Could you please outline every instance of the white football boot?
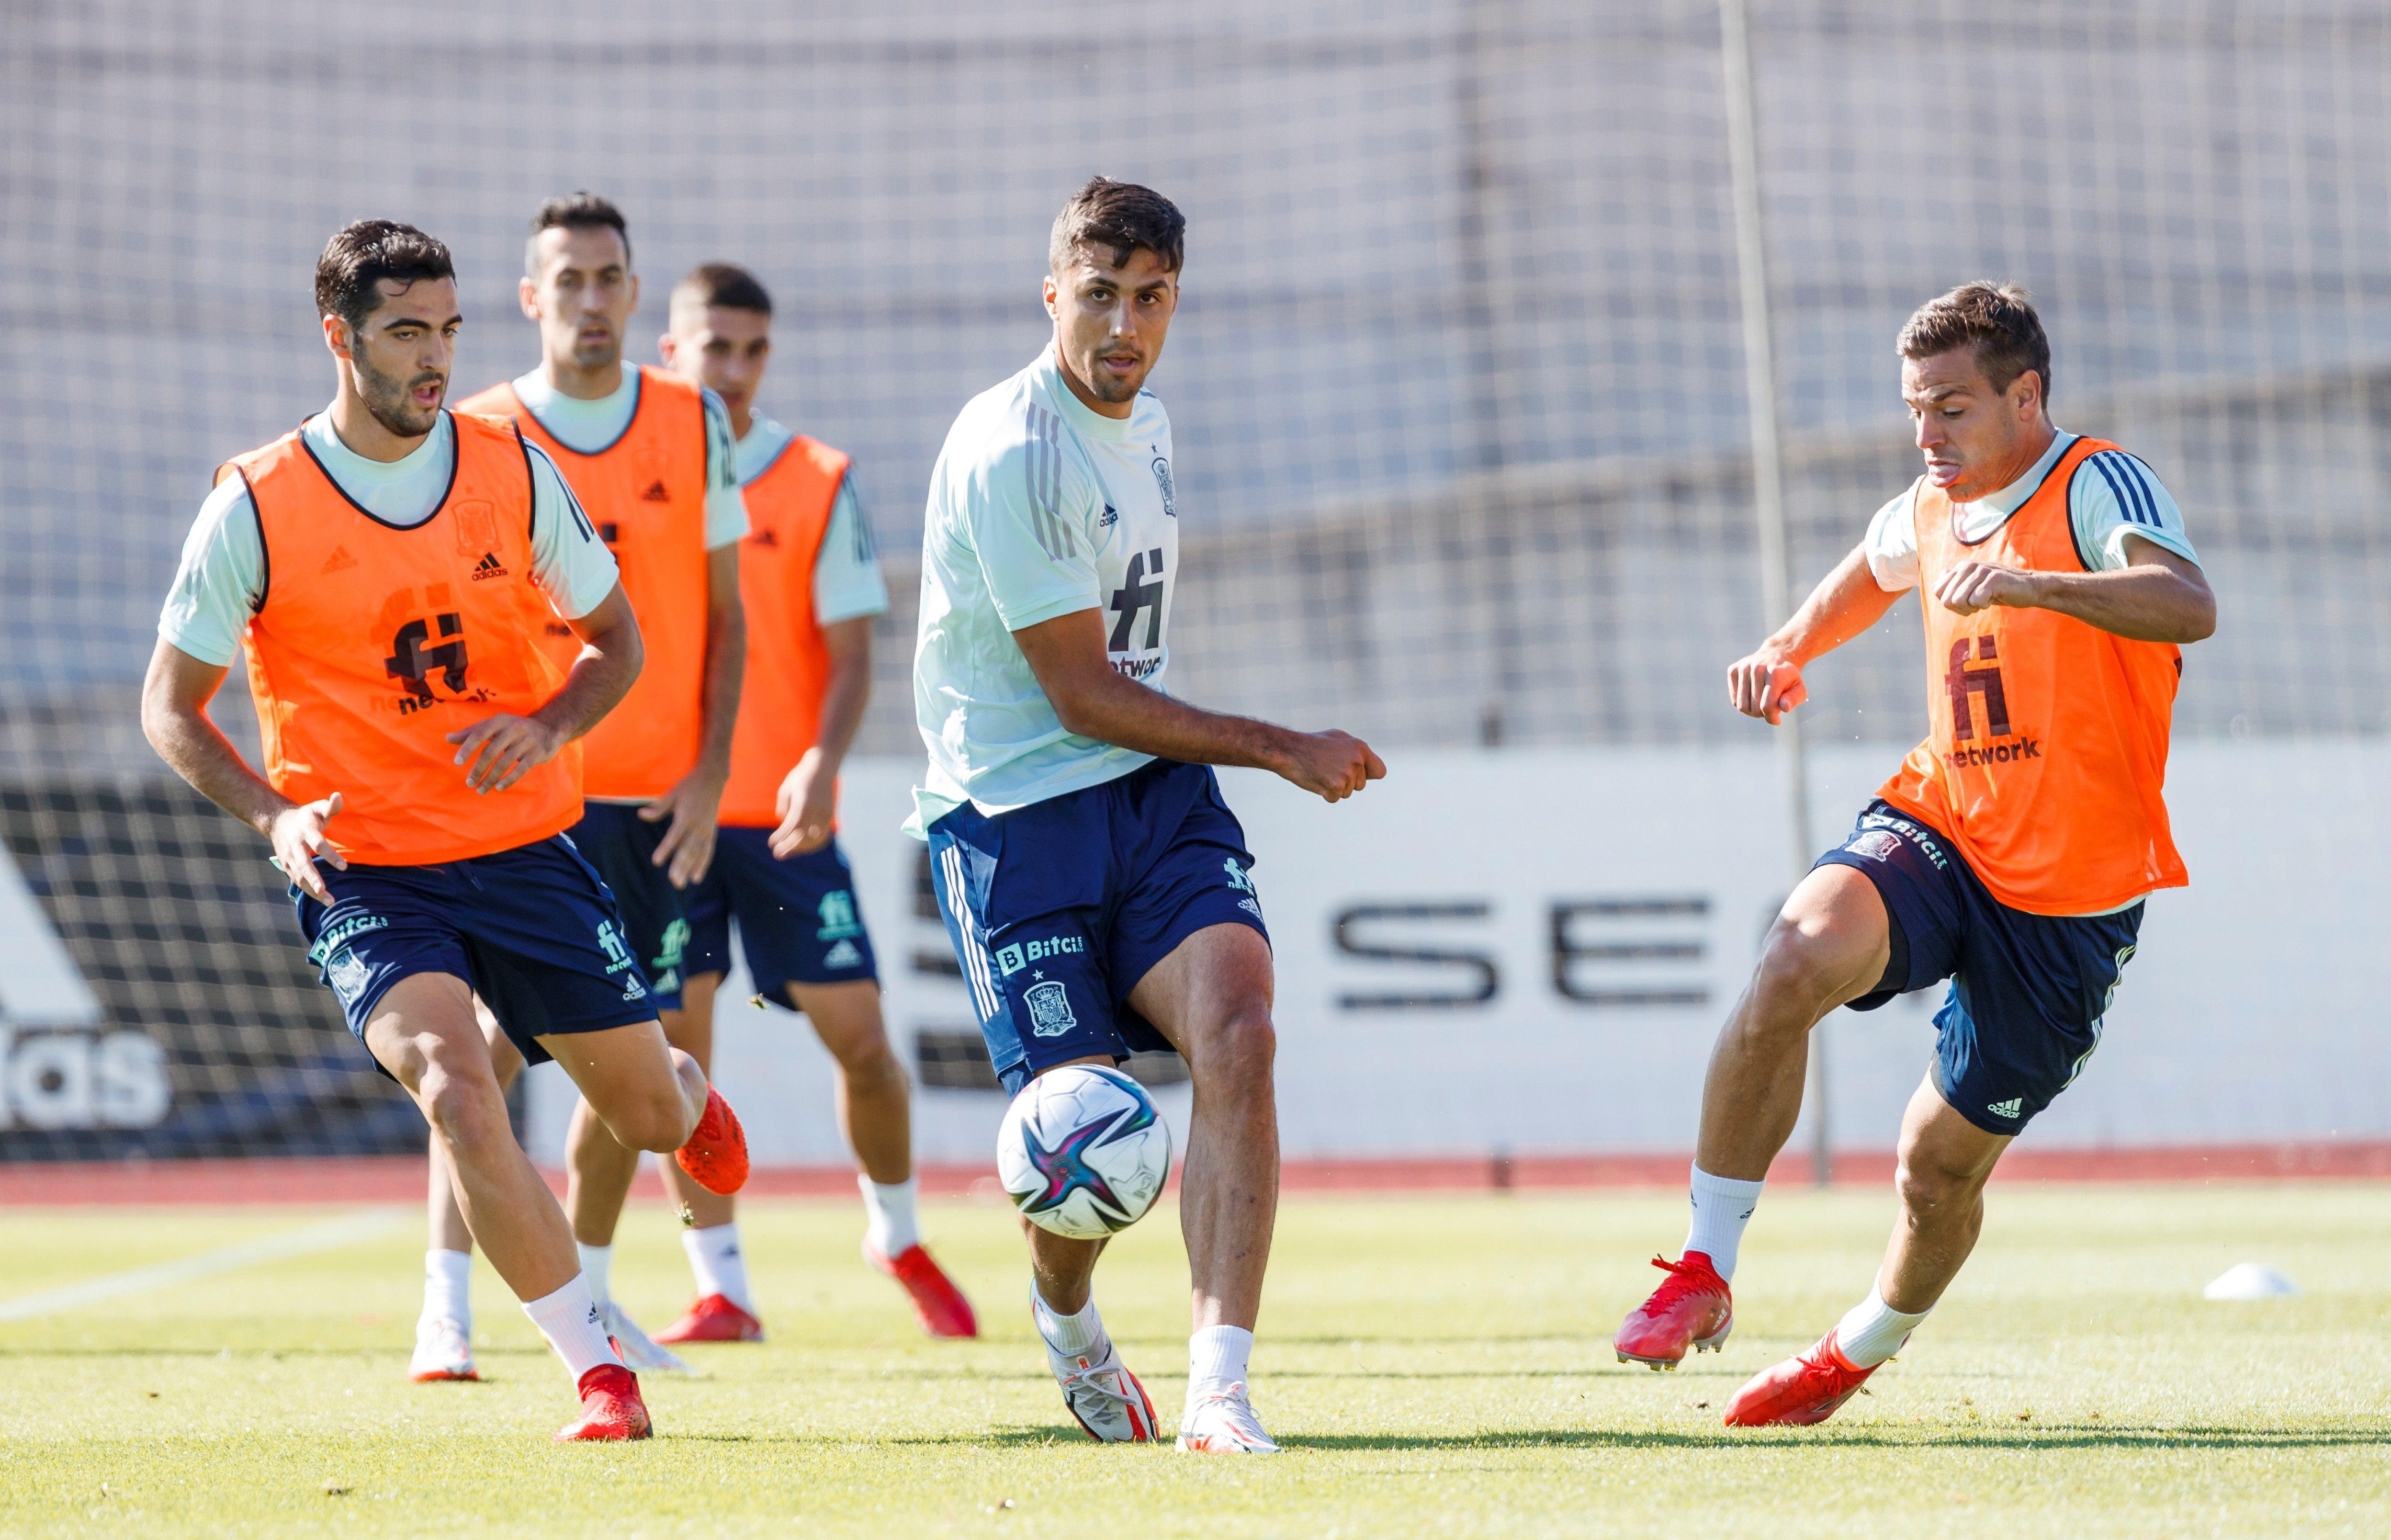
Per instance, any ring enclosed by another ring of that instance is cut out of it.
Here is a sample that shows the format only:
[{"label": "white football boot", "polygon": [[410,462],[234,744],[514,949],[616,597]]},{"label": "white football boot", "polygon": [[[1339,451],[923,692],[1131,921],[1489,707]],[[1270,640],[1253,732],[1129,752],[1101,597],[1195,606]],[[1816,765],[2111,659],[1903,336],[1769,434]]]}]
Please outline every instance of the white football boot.
[{"label": "white football boot", "polygon": [[689,1363],[667,1348],[656,1342],[631,1320],[619,1304],[610,1300],[603,1307],[604,1326],[626,1366],[640,1372],[656,1371],[686,1374],[693,1372]]},{"label": "white football boot", "polygon": [[1260,1425],[1244,1383],[1234,1383],[1220,1391],[1190,1397],[1176,1444],[1180,1450],[1218,1454],[1276,1454],[1280,1450]]},{"label": "white football boot", "polygon": [[1091,1437],[1100,1442],[1153,1442],[1157,1436],[1156,1414],[1150,1398],[1135,1376],[1126,1369],[1116,1349],[1107,1337],[1101,1359],[1085,1354],[1066,1354],[1046,1344],[1051,1369],[1063,1391],[1068,1409]]},{"label": "white football boot", "polygon": [[469,1336],[460,1323],[449,1318],[427,1316],[419,1321],[417,1339],[409,1369],[409,1378],[416,1383],[479,1380]]}]

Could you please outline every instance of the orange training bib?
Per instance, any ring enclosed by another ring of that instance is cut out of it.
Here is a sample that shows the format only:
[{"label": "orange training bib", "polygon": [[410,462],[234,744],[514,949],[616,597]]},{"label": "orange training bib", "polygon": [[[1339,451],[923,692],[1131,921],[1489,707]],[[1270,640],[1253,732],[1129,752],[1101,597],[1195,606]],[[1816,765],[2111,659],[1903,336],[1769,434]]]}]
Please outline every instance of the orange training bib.
[{"label": "orange training bib", "polygon": [[1961,617],[1933,600],[1941,576],[1969,560],[2028,570],[2087,571],[2074,544],[2068,505],[2069,484],[2090,455],[2117,446],[2085,437],[2071,446],[2041,485],[1998,529],[1972,547],[1959,540],[1951,499],[1921,479],[1913,492],[1930,712],[1930,733],[1878,793],[1888,803],[1948,835],[1998,901],[2036,914],[2061,915],[2102,912],[2189,879],[2170,835],[2163,790],[2180,654],[2173,645],[2126,640],[2052,611],[1998,606]]},{"label": "orange training bib", "polygon": [[[592,798],[645,799],[662,795],[694,767],[702,746],[704,684],[708,611],[704,528],[706,440],[701,387],[658,369],[640,366],[634,415],[621,436],[596,454],[583,455],[562,445],[523,404],[509,382],[472,396],[462,410],[509,418],[552,458],[618,563],[624,591],[640,624],[645,662],[641,674],[623,701],[584,739],[584,794]],[[545,629],[550,657],[567,668],[580,649],[569,628],[558,620]]]},{"label": "orange training bib", "polygon": [[814,744],[829,673],[829,657],[815,613],[813,582],[816,565],[849,457],[799,434],[744,488],[751,527],[740,555],[741,589],[747,630],[746,669],[719,822],[733,826],[771,827],[778,822],[777,796],[782,779]]},{"label": "orange training bib", "polygon": [[554,615],[532,578],[530,463],[521,440],[509,424],[451,413],[457,464],[446,498],[423,524],[404,527],[383,523],[347,499],[296,431],[219,469],[244,478],[258,515],[265,559],[266,592],[245,634],[267,780],[283,795],[304,804],[340,791],[344,806],[327,829],[342,854],[363,864],[435,864],[519,847],[559,834],[580,817],[579,746],[569,746],[499,794],[472,792],[446,736],[495,714],[529,715],[552,697],[563,676],[540,647],[543,626]]}]

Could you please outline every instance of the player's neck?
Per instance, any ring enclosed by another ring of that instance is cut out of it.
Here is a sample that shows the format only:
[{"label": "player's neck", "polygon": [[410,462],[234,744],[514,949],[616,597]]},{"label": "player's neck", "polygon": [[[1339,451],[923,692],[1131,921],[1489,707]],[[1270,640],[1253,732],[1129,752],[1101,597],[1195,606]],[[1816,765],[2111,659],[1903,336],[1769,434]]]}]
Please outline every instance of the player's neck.
[{"label": "player's neck", "polygon": [[1131,416],[1134,408],[1134,402],[1115,403],[1106,401],[1095,395],[1075,373],[1058,343],[1053,351],[1059,373],[1066,387],[1079,402],[1095,414],[1116,420],[1126,420]]},{"label": "player's neck", "polygon": [[405,459],[424,444],[426,435],[407,437],[393,433],[373,414],[344,375],[328,414],[331,428],[342,445],[362,459],[391,464]]},{"label": "player's neck", "polygon": [[618,356],[614,361],[601,366],[585,367],[551,358],[543,360],[543,371],[548,382],[560,395],[581,400],[602,400],[615,394],[624,382],[626,368]]},{"label": "player's neck", "polygon": [[1987,478],[1992,484],[1975,498],[1964,500],[1975,501],[1998,495],[2029,472],[2048,450],[2058,435],[2055,428],[2046,415],[2020,442],[2012,455]]},{"label": "player's neck", "polygon": [[734,442],[744,441],[753,426],[755,419],[751,405],[743,404],[734,406],[725,405]]}]

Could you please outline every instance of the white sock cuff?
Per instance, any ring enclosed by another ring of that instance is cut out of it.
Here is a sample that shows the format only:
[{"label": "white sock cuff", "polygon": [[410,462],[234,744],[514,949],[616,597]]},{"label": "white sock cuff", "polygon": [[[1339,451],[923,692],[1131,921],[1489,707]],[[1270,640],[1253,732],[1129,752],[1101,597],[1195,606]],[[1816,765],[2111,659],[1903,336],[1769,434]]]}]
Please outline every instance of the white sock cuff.
[{"label": "white sock cuff", "polygon": [[612,1245],[595,1246],[583,1244],[576,1241],[575,1245],[585,1283],[597,1304],[602,1309],[611,1300],[609,1276],[611,1266]]},{"label": "white sock cuff", "polygon": [[1689,1184],[1691,1218],[1685,1249],[1708,1255],[1720,1277],[1731,1281],[1738,1261],[1741,1235],[1761,1197],[1765,1181],[1747,1181],[1715,1176],[1695,1165],[1691,1170]]},{"label": "white sock cuff", "polygon": [[1083,1309],[1073,1314],[1062,1314],[1047,1304],[1033,1284],[1033,1319],[1042,1338],[1055,1352],[1068,1355],[1089,1354],[1106,1340],[1105,1330],[1092,1296]]},{"label": "white sock cuff", "polygon": [[621,1363],[607,1335],[601,1314],[585,1278],[578,1275],[551,1294],[522,1303],[525,1313],[560,1356],[575,1383],[590,1369],[601,1365]]},{"label": "white sock cuff", "polygon": [[733,1221],[722,1224],[684,1230],[681,1238],[700,1296],[719,1294],[752,1314],[753,1307],[737,1223]]},{"label": "white sock cuff", "polygon": [[1189,1397],[1247,1381],[1254,1335],[1250,1329],[1223,1325],[1202,1328],[1191,1335]]},{"label": "white sock cuff", "polygon": [[1872,1287],[1870,1295],[1843,1316],[1835,1329],[1836,1346],[1847,1362],[1856,1368],[1872,1368],[1898,1353],[1911,1333],[1932,1311],[1907,1314],[1892,1309]]},{"label": "white sock cuff", "polygon": [[877,1184],[867,1174],[859,1173],[858,1184],[867,1212],[869,1244],[883,1256],[893,1259],[919,1243],[917,1213],[917,1177],[896,1184]]},{"label": "white sock cuff", "polygon": [[470,1331],[471,1322],[470,1283],[472,1256],[470,1252],[433,1248],[425,1253],[425,1286],[423,1315],[427,1318],[451,1320]]}]

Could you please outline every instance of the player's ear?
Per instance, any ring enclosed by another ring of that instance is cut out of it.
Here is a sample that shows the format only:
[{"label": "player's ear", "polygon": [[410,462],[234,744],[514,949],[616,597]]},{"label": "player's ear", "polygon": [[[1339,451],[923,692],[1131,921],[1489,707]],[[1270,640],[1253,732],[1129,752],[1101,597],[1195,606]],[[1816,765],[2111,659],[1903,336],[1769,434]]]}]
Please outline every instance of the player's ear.
[{"label": "player's ear", "polygon": [[523,315],[536,321],[541,318],[539,306],[537,287],[529,276],[519,278],[519,303]]},{"label": "player's ear", "polygon": [[1059,318],[1057,304],[1058,291],[1054,277],[1051,271],[1043,278],[1041,290],[1043,304],[1050,318]]},{"label": "player's ear", "polygon": [[670,331],[659,335],[657,342],[658,354],[661,361],[666,368],[669,369],[673,367],[677,349],[677,339]]},{"label": "player's ear", "polygon": [[334,356],[345,359],[349,358],[351,350],[347,325],[342,317],[336,315],[327,315],[321,317],[322,331],[329,350]]},{"label": "player's ear", "polygon": [[627,274],[630,304],[632,309],[635,313],[639,304],[640,288],[639,276],[635,273]]}]

